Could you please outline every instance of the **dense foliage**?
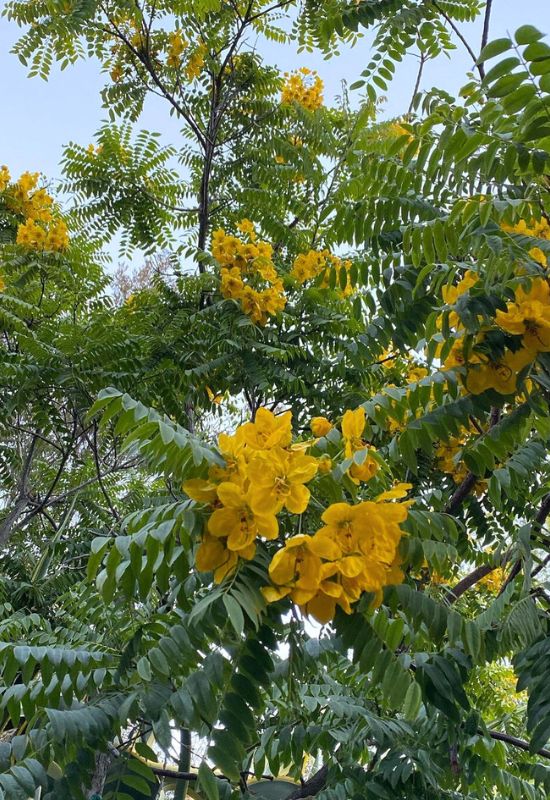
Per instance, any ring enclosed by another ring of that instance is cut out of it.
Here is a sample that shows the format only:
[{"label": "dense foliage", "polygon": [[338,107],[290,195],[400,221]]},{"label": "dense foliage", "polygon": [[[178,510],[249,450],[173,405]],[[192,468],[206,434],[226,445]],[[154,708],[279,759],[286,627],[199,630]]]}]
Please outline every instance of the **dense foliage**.
[{"label": "dense foliage", "polygon": [[[527,23],[511,37],[489,41],[491,3],[474,0],[293,2],[9,0],[4,13],[23,29],[15,51],[33,76],[93,56],[105,74],[104,104],[110,116],[91,144],[70,143],[63,158],[64,184],[54,193],[41,175],[0,170],[0,470],[3,494],[0,515],[0,798],[127,800],[239,797],[399,798],[546,798],[550,792],[549,551],[550,473],[546,451],[550,437],[550,183],[550,45]],[[265,39],[332,55],[347,46],[367,64],[333,107],[325,99],[322,75],[300,67],[284,75],[260,58]],[[442,90],[420,92],[425,61],[450,54],[455,46],[468,48],[474,67],[457,99]],[[419,58],[415,95],[399,120],[379,120],[378,91],[389,92],[396,65],[412,52]],[[152,93],[180,123],[181,139],[167,147],[159,134],[138,129],[140,114]],[[134,280],[119,272],[114,292],[104,249],[118,236],[122,255],[139,251],[150,259]],[[480,15],[484,37],[479,46],[466,42],[459,25]],[[360,34],[375,31],[369,62]],[[59,198],[75,201],[63,212]]]}]

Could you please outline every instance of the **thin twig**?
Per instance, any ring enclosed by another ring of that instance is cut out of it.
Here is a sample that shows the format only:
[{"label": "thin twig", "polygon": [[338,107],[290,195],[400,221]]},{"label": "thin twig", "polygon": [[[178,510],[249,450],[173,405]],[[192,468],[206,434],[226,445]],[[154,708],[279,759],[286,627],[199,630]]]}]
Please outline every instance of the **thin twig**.
[{"label": "thin twig", "polygon": [[423,71],[426,60],[426,57],[424,53],[420,53],[420,62],[416,80],[411,99],[408,110],[408,114],[411,114],[414,105],[414,101],[419,89]]},{"label": "thin twig", "polygon": [[[486,4],[482,37],[481,42],[481,52],[486,45],[487,45],[489,34],[490,19],[492,7],[492,0],[487,0]],[[485,72],[483,62],[478,64],[478,69],[483,80],[485,76]]]},{"label": "thin twig", "polygon": [[432,0],[433,5],[443,17],[465,47],[471,57],[473,62],[479,73],[482,79],[484,76],[484,71],[482,66],[477,63],[477,58],[473,50],[459,29],[452,20],[438,4],[436,0]]}]

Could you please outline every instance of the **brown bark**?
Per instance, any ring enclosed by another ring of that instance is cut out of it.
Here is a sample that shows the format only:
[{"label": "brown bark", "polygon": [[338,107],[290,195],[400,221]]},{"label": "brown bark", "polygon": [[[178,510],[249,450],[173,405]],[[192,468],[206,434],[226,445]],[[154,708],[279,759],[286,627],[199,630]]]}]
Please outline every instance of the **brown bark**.
[{"label": "brown bark", "polygon": [[96,753],[95,768],[88,787],[86,790],[86,797],[90,800],[94,798],[101,798],[104,788],[108,772],[114,756],[110,752],[105,753]]}]

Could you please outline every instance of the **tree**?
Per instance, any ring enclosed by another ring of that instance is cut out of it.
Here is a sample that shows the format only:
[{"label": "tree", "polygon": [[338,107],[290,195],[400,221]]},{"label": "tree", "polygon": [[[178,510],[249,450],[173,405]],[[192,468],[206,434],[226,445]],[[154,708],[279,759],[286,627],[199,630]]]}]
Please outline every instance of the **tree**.
[{"label": "tree", "polygon": [[[65,186],[77,203],[65,218],[35,176],[0,173],[2,356],[3,592],[1,789],[6,797],[28,797],[40,786],[44,797],[156,798],[165,780],[176,798],[262,795],[261,776],[288,773],[297,786],[276,788],[282,796],[442,798],[547,797],[549,785],[547,534],[550,340],[548,127],[550,49],[537,29],[525,24],[511,37],[489,42],[490,2],[485,5],[481,47],[468,44],[458,26],[481,11],[472,1],[419,3],[233,3],[8,4],[6,14],[26,28],[15,51],[36,75],[93,53],[109,78],[102,98],[111,115],[92,146],[69,145],[64,158]],[[353,90],[365,89],[360,103],[323,104],[321,77],[300,69],[285,77],[263,63],[250,37],[288,38],[328,54],[376,25],[375,53]],[[155,270],[118,306],[108,297],[100,247],[119,231],[124,250],[169,251],[170,270]],[[456,99],[442,90],[420,93],[424,62],[452,49],[456,43],[470,52],[476,70]],[[376,117],[377,90],[387,91],[397,62],[418,49],[419,74],[411,107],[401,120],[381,122]],[[163,146],[156,134],[132,130],[149,93],[160,95],[184,127],[178,146]],[[295,14],[290,35],[276,27],[284,11]]]}]

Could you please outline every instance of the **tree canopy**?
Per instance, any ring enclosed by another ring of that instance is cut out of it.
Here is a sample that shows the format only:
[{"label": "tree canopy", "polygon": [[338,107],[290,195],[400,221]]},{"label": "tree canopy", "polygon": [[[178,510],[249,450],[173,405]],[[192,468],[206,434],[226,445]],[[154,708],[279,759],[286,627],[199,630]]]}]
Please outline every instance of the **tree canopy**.
[{"label": "tree canopy", "polygon": [[[108,117],[91,143],[70,142],[64,150],[62,184],[53,188],[43,175],[0,168],[0,479],[0,800],[166,800],[401,798],[411,800],[506,797],[542,800],[550,793],[550,537],[546,522],[550,509],[550,285],[546,269],[550,252],[550,45],[529,21],[505,38],[491,39],[491,0],[304,0],[300,3],[246,0],[8,0],[3,13],[22,30],[14,51],[33,77],[92,58],[106,78],[101,98]],[[347,47],[355,56],[340,96],[329,104],[321,73],[300,66],[284,75],[262,56],[265,41],[331,57]],[[457,97],[421,84],[426,62],[452,55],[465,48],[473,64]],[[384,119],[383,100],[400,63],[417,57],[415,94],[398,119]],[[181,136],[167,146],[159,132],[140,129],[141,113],[151,97],[177,120]],[[114,247],[146,262],[132,275],[108,263]],[[460,26],[478,18],[482,40],[469,42]],[[368,53],[363,33],[375,34]]]}]

